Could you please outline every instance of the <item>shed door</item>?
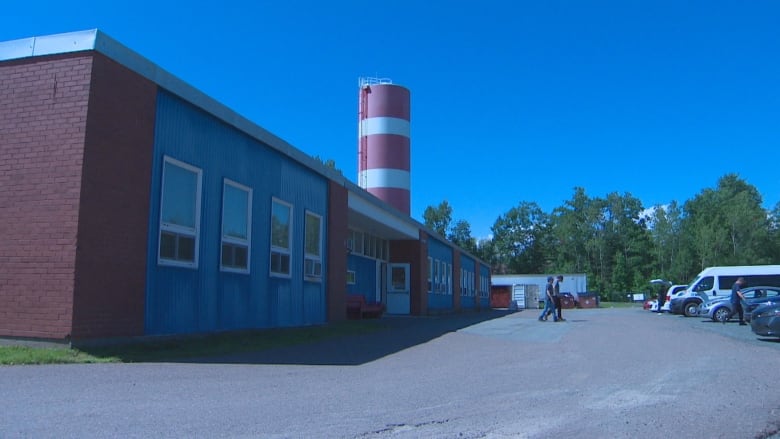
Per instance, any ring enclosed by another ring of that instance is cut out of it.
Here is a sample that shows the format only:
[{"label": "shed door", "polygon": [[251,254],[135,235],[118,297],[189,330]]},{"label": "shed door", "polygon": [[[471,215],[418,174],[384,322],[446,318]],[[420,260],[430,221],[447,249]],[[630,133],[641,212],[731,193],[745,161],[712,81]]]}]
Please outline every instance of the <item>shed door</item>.
[{"label": "shed door", "polygon": [[518,309],[526,309],[525,292],[525,285],[521,285],[515,284],[512,289],[512,296],[511,300],[516,304]]},{"label": "shed door", "polygon": [[388,264],[387,289],[387,314],[410,314],[410,264],[402,264],[394,263]]}]

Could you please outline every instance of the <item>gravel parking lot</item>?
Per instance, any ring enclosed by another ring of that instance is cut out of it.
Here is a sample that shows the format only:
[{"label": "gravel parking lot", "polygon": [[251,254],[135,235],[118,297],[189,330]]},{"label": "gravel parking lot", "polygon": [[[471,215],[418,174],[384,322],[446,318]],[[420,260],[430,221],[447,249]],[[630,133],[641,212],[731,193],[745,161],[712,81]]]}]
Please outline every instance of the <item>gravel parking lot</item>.
[{"label": "gravel parking lot", "polygon": [[537,322],[538,309],[514,313],[494,311],[435,317],[386,317],[388,330],[365,336],[346,337],[305,346],[182,363],[31,366],[0,367],[0,385],[4,395],[0,419],[0,438],[124,437],[401,438],[774,438],[780,428],[780,383],[774,373],[780,359],[780,343],[775,339],[759,339],[746,327],[672,315],[660,315],[636,308],[608,309],[564,310],[565,322]]}]

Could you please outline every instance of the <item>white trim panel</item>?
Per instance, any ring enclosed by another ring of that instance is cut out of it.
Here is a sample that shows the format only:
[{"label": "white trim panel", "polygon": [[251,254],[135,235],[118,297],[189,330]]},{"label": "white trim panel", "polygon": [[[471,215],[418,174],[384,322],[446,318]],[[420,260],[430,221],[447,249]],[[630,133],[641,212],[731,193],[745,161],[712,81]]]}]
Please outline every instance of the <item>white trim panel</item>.
[{"label": "white trim panel", "polygon": [[0,60],[6,60],[37,56],[83,51],[94,49],[97,36],[97,29],[51,35],[27,38],[9,41],[0,43]]},{"label": "white trim panel", "polygon": [[360,171],[358,178],[360,182],[365,182],[365,188],[394,188],[410,190],[410,172],[403,170],[387,168],[379,168]]},{"label": "white trim panel", "polygon": [[391,117],[373,117],[360,121],[360,136],[368,136],[378,134],[391,134],[403,136],[409,138],[410,136],[410,122],[407,120]]},{"label": "white trim panel", "polygon": [[419,229],[416,225],[411,225],[404,221],[392,215],[386,210],[375,205],[350,191],[348,194],[348,207],[352,210],[400,233],[405,235],[411,239],[419,239]]}]

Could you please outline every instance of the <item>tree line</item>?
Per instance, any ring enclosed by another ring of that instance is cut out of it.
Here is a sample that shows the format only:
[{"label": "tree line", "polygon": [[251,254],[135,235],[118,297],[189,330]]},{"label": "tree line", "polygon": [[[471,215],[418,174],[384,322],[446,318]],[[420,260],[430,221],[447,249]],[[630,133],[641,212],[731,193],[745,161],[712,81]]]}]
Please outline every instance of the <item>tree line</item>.
[{"label": "tree line", "polygon": [[777,264],[780,260],[780,202],[771,210],[762,208],[762,198],[757,189],[735,174],[727,174],[718,180],[716,188],[707,188],[681,205],[676,201],[646,209],[640,200],[627,193],[610,193],[605,198],[588,196],[584,188],[575,186],[572,198],[550,212],[544,212],[536,202],[522,201],[497,218],[491,228],[492,238],[479,240],[471,236],[470,224],[464,220],[452,221],[452,208],[446,200],[435,206],[427,206],[423,215],[426,226],[491,265],[493,274],[583,273],[587,274],[589,290],[598,292],[604,300],[625,300],[625,291],[648,291],[650,278],[663,278],[678,283],[686,283],[707,266]]}]

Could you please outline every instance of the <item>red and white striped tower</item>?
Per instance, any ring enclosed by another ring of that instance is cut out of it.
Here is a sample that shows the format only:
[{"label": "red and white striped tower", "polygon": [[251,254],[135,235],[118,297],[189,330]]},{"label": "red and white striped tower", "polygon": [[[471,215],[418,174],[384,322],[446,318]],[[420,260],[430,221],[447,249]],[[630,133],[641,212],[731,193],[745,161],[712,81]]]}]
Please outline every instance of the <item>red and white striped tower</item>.
[{"label": "red and white striped tower", "polygon": [[389,79],[371,78],[359,78],[359,144],[358,185],[402,212],[410,215],[410,93],[408,89],[394,84]]}]

